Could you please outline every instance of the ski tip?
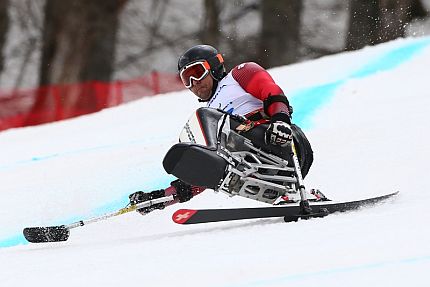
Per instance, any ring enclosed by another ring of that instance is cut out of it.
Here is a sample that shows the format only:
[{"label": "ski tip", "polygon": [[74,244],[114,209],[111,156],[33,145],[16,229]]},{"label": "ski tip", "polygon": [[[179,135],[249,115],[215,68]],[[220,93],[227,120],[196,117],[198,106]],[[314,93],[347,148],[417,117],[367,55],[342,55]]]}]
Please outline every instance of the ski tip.
[{"label": "ski tip", "polygon": [[177,210],[172,216],[172,219],[175,223],[180,224],[187,224],[188,220],[197,212],[197,210],[185,209],[179,209],[181,210]]},{"label": "ski tip", "polygon": [[27,241],[34,243],[55,242],[66,241],[70,235],[69,229],[64,226],[52,226],[50,227],[28,227],[23,229],[23,234]]}]

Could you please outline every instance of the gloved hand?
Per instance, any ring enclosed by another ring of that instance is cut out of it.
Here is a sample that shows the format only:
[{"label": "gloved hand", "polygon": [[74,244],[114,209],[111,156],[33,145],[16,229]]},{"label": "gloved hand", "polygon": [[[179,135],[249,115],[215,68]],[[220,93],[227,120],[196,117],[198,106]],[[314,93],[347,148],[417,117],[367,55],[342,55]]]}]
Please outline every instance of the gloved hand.
[{"label": "gloved hand", "polygon": [[292,140],[293,139],[292,135],[292,131],[290,126],[288,123],[281,121],[273,121],[269,126],[265,133],[265,140],[266,144],[268,144],[284,146],[288,145]]},{"label": "gloved hand", "polygon": [[145,193],[142,191],[138,191],[129,195],[129,200],[131,205],[134,205],[139,203],[145,201]]},{"label": "gloved hand", "polygon": [[[135,192],[129,195],[130,204],[133,205],[146,201],[147,201],[165,196],[165,191],[166,190],[163,189],[159,190],[155,190],[151,192],[147,193],[140,191]],[[157,203],[159,204],[155,204],[148,207],[141,208],[137,210],[139,213],[144,214],[148,213],[156,209],[162,209],[165,207],[165,203]]]}]

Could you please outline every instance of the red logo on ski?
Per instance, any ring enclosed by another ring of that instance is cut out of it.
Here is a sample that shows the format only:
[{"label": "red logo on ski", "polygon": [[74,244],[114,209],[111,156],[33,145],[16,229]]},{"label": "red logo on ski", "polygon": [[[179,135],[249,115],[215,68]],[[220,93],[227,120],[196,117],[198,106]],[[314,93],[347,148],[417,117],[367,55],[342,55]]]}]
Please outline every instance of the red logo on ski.
[{"label": "red logo on ski", "polygon": [[179,209],[181,210],[177,210],[172,216],[172,219],[175,223],[182,224],[188,221],[197,211],[195,210],[183,209]]}]

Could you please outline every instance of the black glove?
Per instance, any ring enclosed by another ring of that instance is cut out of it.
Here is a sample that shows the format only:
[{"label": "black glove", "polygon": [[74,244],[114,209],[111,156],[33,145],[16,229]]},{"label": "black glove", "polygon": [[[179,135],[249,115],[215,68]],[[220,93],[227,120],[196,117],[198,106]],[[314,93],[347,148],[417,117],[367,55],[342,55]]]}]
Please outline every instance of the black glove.
[{"label": "black glove", "polygon": [[129,201],[131,205],[134,205],[141,202],[145,201],[145,193],[142,191],[138,191],[129,195]]},{"label": "black glove", "polygon": [[292,131],[290,126],[291,122],[290,115],[284,112],[280,112],[271,116],[270,124],[266,131],[265,136],[265,140],[266,144],[269,144],[282,146],[286,146],[293,140]]},{"label": "black glove", "polygon": [[265,133],[265,140],[266,144],[268,144],[284,146],[288,145],[292,140],[293,139],[292,135],[292,131],[290,126],[288,123],[281,121],[276,121],[271,123]]},{"label": "black glove", "polygon": [[[140,191],[135,192],[129,195],[130,204],[133,205],[146,201],[148,201],[156,198],[160,198],[165,196],[165,191],[166,190],[163,189],[159,190],[155,190],[151,192],[147,193]],[[165,203],[159,203],[150,206],[138,209],[137,211],[141,213],[141,214],[145,214],[150,212],[156,209],[162,209],[165,207]]]}]

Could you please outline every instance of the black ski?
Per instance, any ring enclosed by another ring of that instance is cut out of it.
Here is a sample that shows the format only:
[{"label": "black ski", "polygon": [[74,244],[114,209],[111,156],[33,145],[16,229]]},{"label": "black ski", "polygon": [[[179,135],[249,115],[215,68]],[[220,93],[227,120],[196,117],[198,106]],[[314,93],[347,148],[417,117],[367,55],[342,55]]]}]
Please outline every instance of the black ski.
[{"label": "black ski", "polygon": [[191,224],[215,222],[248,219],[257,219],[275,217],[284,217],[285,222],[296,221],[299,219],[305,219],[325,216],[337,212],[343,212],[357,209],[361,207],[374,204],[387,199],[399,193],[397,192],[367,199],[345,202],[336,202],[330,201],[310,202],[311,212],[306,214],[302,214],[302,208],[298,205],[279,206],[252,208],[209,209],[180,209],[173,214],[172,218],[175,223],[182,224]]}]

